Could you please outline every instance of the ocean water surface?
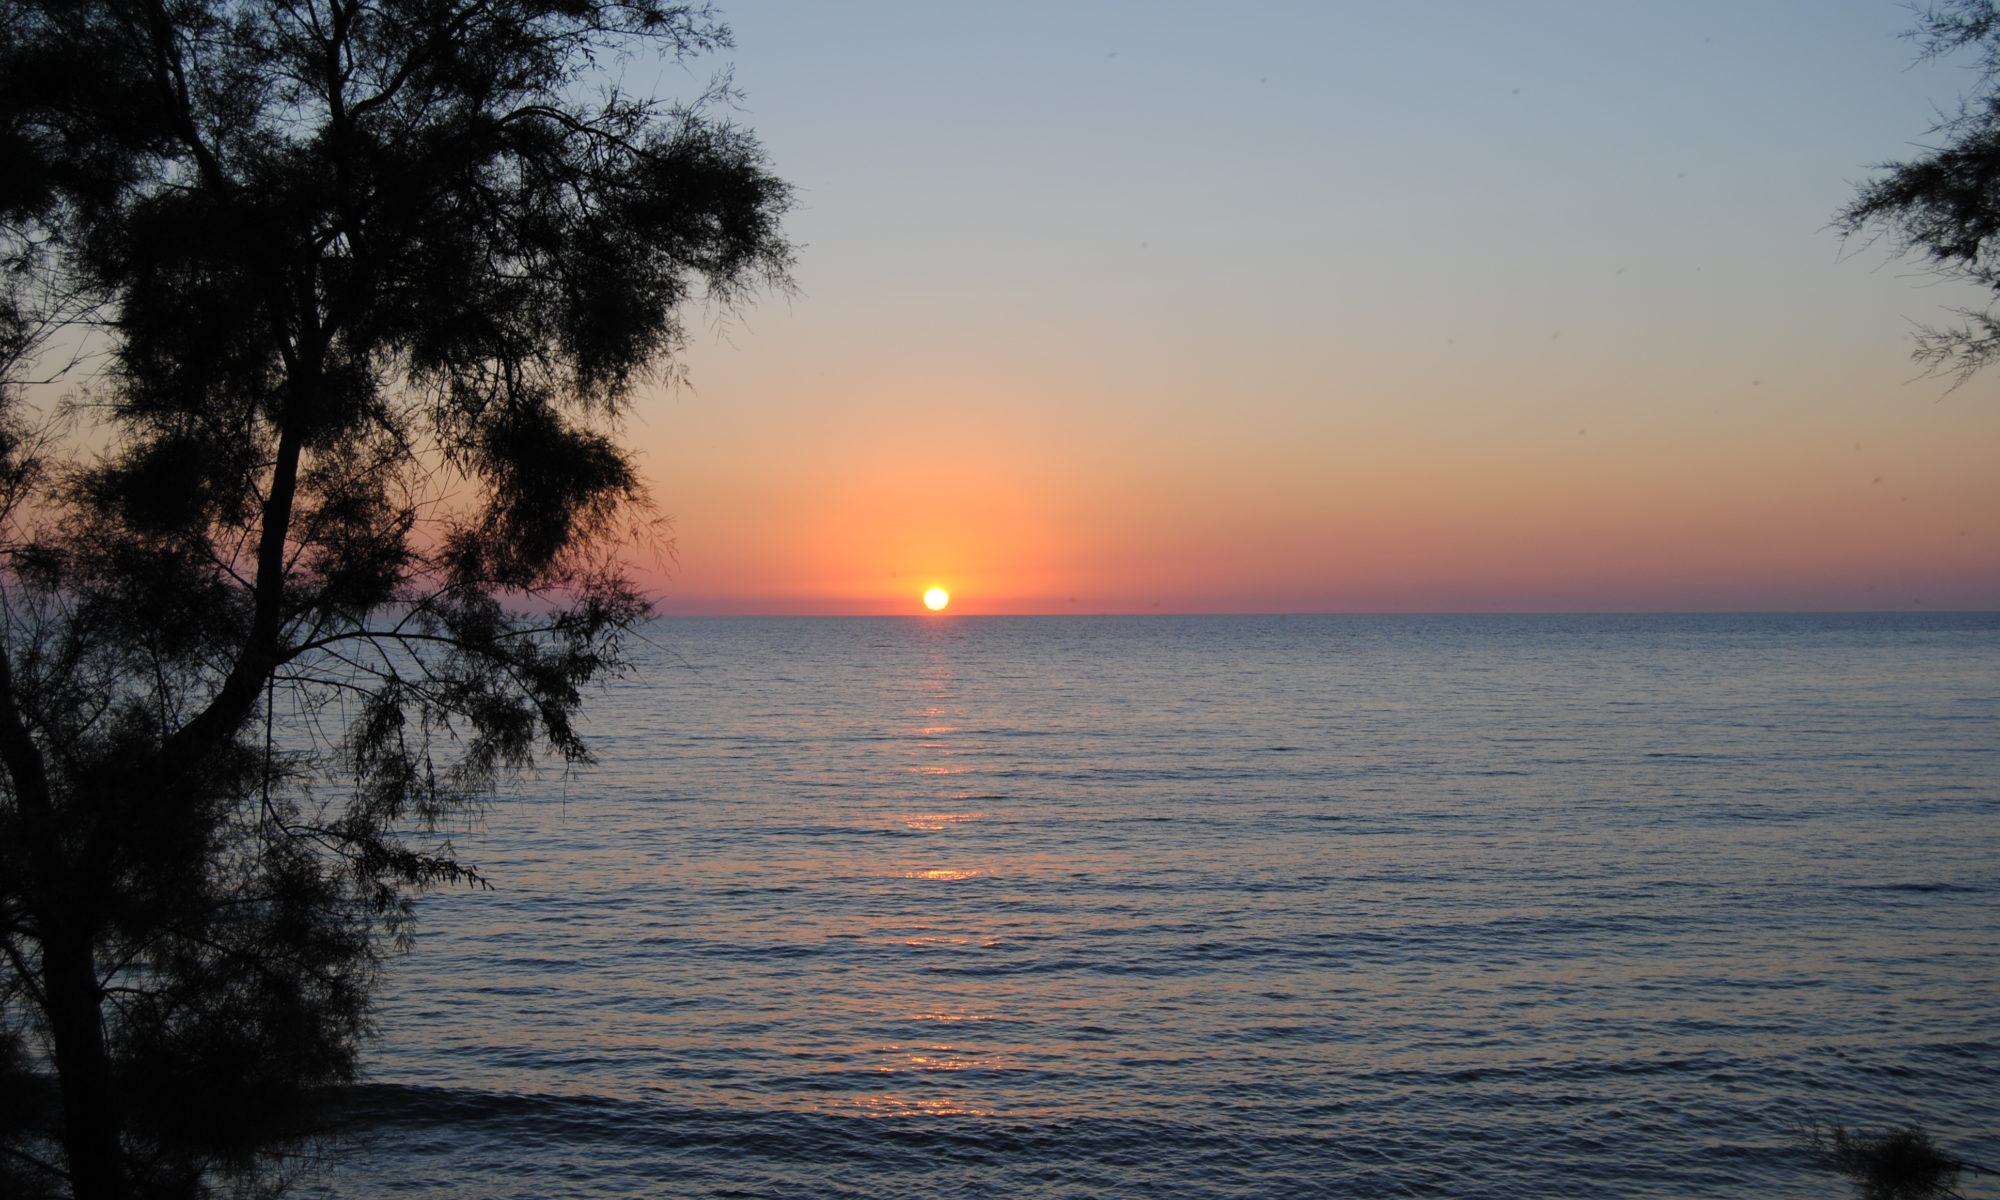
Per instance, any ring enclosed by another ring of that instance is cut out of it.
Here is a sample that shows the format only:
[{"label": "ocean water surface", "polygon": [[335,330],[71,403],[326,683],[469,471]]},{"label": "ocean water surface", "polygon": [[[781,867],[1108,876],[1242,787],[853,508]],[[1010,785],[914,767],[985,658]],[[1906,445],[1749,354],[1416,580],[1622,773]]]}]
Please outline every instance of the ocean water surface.
[{"label": "ocean water surface", "polygon": [[496,886],[426,898],[417,949],[388,966],[368,1071],[337,1158],[301,1181],[304,1196],[548,1197],[1829,1197],[1845,1188],[1793,1148],[1800,1122],[1919,1122],[1963,1157],[2000,1163],[2000,615],[1188,617],[661,620],[648,625],[642,667],[595,698],[595,768],[520,783],[457,846]]}]

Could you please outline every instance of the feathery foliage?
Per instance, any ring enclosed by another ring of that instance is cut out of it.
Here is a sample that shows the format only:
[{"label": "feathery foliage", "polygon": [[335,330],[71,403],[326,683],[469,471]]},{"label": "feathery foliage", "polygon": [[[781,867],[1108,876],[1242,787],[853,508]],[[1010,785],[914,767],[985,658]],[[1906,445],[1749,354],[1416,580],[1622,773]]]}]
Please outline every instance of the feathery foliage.
[{"label": "feathery foliage", "polygon": [[[1977,57],[1978,88],[1928,133],[1939,142],[1914,159],[1882,166],[1885,174],[1859,188],[1855,200],[1836,216],[1836,226],[1847,236],[1883,235],[1897,253],[1919,259],[1937,273],[2000,294],[2000,5],[1993,0],[1947,0],[1919,12],[1919,25],[1912,33],[1924,59],[1937,58],[1967,49]],[[1914,355],[1929,371],[1954,376],[1960,383],[2000,357],[2000,315],[1989,309],[1955,309],[1956,325],[1922,328]]]},{"label": "feathery foliage", "polygon": [[1860,1200],[1964,1200],[1955,1186],[1962,1171],[1983,1169],[1945,1155],[1922,1129],[1912,1126],[1890,1129],[1874,1134],[1835,1125],[1823,1131],[1816,1126],[1807,1132],[1806,1147],[1849,1180]]}]

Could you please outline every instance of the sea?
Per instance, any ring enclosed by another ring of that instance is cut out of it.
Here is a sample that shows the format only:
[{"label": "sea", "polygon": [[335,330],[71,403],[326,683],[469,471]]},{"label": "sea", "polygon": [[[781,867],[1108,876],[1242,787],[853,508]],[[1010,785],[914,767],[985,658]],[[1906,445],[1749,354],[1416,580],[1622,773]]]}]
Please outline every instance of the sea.
[{"label": "sea", "polygon": [[[415,948],[387,962],[365,1074],[326,1158],[301,1165],[294,1194],[325,1198],[952,1198],[1689,1197],[1821,1200],[1849,1189],[1801,1146],[1811,1127],[1923,1127],[1953,1156],[2000,1167],[2000,614],[973,617],[656,620],[641,629],[636,668],[590,698],[595,766],[520,778],[454,844],[493,884],[424,897]],[[2000,1195],[2000,1178],[1966,1177],[1968,1195]]]}]

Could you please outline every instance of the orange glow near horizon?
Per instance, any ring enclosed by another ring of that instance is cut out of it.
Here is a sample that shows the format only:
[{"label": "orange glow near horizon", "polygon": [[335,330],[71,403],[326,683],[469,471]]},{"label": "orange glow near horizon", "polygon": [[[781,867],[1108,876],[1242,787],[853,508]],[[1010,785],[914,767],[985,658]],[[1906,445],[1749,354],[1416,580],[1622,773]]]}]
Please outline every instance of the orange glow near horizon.
[{"label": "orange glow near horizon", "polygon": [[[1360,376],[1345,383],[1355,399],[1321,412],[1279,388],[1229,406],[1177,395],[1170,379],[1115,384],[1073,379],[1035,394],[996,383],[952,387],[921,381],[839,389],[785,377],[723,377],[715,390],[763,397],[776,418],[738,425],[729,406],[686,403],[646,453],[657,496],[672,515],[676,560],[642,581],[666,615],[908,615],[925,591],[948,580],[952,616],[1042,613],[1585,611],[1990,608],[2000,595],[2000,479],[1990,469],[1990,446],[2000,443],[2000,407],[1898,393],[1900,357],[1874,378],[1802,380],[1791,394],[1743,387],[1764,409],[1695,404],[1695,380],[1648,384],[1647,401],[1607,415],[1600,399],[1464,380],[1480,407],[1460,405],[1445,384]],[[1364,405],[1360,400],[1414,393],[1422,403]]]}]

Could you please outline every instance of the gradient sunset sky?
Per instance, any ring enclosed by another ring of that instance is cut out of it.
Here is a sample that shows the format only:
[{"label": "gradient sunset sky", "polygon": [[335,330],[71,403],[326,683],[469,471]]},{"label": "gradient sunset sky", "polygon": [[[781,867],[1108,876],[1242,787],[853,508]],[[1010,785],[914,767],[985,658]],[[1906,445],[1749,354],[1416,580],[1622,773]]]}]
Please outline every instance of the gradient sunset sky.
[{"label": "gradient sunset sky", "polygon": [[733,53],[680,66],[629,63],[625,83],[685,97],[732,63],[741,116],[797,191],[798,294],[691,319],[687,387],[658,389],[640,402],[630,431],[673,529],[678,562],[649,579],[663,613],[918,613],[924,589],[944,585],[958,613],[2000,609],[2000,373],[1961,386],[1915,376],[1910,333],[1979,297],[1827,227],[1873,164],[1905,156],[1975,76],[1964,61],[1916,65],[1908,10],[1891,0],[1328,3],[822,3],[732,0]]}]

